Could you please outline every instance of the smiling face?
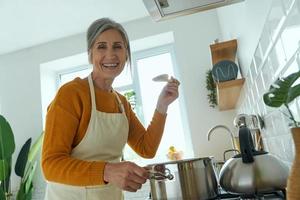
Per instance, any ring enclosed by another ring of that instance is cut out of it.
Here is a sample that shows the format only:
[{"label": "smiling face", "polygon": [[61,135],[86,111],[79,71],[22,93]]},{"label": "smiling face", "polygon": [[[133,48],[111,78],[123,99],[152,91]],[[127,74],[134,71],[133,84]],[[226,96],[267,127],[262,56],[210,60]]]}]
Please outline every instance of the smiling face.
[{"label": "smiling face", "polygon": [[114,29],[108,29],[100,34],[96,39],[90,51],[91,55],[91,62],[93,65],[93,75],[97,78],[108,80],[112,80],[120,74],[124,68],[126,62],[127,56],[127,52],[125,43],[119,31]]}]

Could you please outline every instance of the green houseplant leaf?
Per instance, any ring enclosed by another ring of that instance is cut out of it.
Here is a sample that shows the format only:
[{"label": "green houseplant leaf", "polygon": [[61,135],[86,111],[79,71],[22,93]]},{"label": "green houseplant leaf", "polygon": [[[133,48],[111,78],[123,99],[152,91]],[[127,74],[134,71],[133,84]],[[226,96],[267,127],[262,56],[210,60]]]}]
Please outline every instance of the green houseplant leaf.
[{"label": "green houseplant leaf", "polygon": [[5,194],[2,188],[0,186],[0,199],[3,200],[6,198],[5,195]]},{"label": "green houseplant leaf", "polygon": [[41,147],[43,140],[44,132],[42,132],[42,133],[32,146],[30,150],[28,155],[28,159],[26,167],[24,176],[22,180],[23,181],[27,180],[27,179],[30,174],[32,169],[32,165],[33,165],[36,158]]},{"label": "green houseplant leaf", "polygon": [[33,160],[35,160],[38,153],[41,147],[43,140],[44,132],[42,132],[42,133],[34,143],[31,148],[29,152],[28,158],[28,162],[33,162]]},{"label": "green houseplant leaf", "polygon": [[[290,91],[291,86],[295,83],[294,82],[299,78],[300,74],[300,71],[292,74],[291,74],[285,78],[280,78],[275,81],[270,87],[268,92],[263,95],[263,99],[266,105],[267,105],[271,107],[279,107],[284,104],[287,104],[299,95],[299,92],[300,91],[294,91],[296,90]],[[297,96],[297,93],[294,92],[298,92]]]},{"label": "green houseplant leaf", "polygon": [[218,105],[217,98],[217,92],[216,85],[213,78],[212,74],[212,70],[211,69],[206,72],[206,88],[208,92],[207,96],[210,106],[211,107],[213,108],[217,106]]},{"label": "green houseplant leaf", "polygon": [[300,76],[300,71],[288,75],[287,77],[280,78],[275,81],[270,87],[268,92],[263,95],[263,99],[265,104],[271,107],[279,107],[283,105],[287,108],[290,120],[291,119],[292,120],[295,127],[298,127],[299,123],[295,119],[290,109],[288,104],[292,102],[294,99],[300,95],[300,84],[293,86],[293,84],[297,81]]},{"label": "green houseplant leaf", "polygon": [[21,183],[17,194],[16,200],[24,200],[26,195],[25,190],[25,183]]},{"label": "green houseplant leaf", "polygon": [[7,161],[5,160],[0,160],[0,181],[1,181],[5,180],[8,176],[9,170],[9,165]]},{"label": "green houseplant leaf", "polygon": [[26,153],[27,151],[27,156],[23,154],[26,159],[26,166],[23,172],[24,173],[22,177],[19,189],[17,196],[17,200],[31,200],[32,198],[33,185],[32,180],[34,176],[36,170],[37,164],[36,158],[42,144],[44,134],[42,133],[34,143],[30,149],[29,140],[28,140],[23,147],[26,146],[26,151],[24,150]]},{"label": "green houseplant leaf", "polygon": [[25,181],[25,192],[27,193],[29,192],[31,187],[32,187],[32,181],[36,170],[37,164],[37,162],[35,162],[32,166],[28,177]]},{"label": "green houseplant leaf", "polygon": [[130,90],[126,92],[125,91],[124,95],[130,104],[133,110],[135,109],[136,103],[136,94],[134,90]]},{"label": "green houseplant leaf", "polygon": [[8,165],[7,174],[5,179],[1,181],[0,187],[3,188],[1,189],[7,193],[9,193],[10,180],[11,170],[11,165],[12,161],[11,157],[7,158],[5,160]]},{"label": "green houseplant leaf", "polygon": [[32,198],[33,185],[32,182],[28,191],[26,191],[26,185],[25,183],[21,183],[19,190],[17,194],[16,200],[31,200]]},{"label": "green houseplant leaf", "polygon": [[287,103],[288,103],[292,102],[294,99],[300,95],[300,84],[299,84],[291,88],[290,89],[288,94]]},{"label": "green houseplant leaf", "polygon": [[10,158],[13,153],[15,149],[14,135],[10,126],[6,119],[1,115],[0,116],[0,159],[3,160],[6,158]]},{"label": "green houseplant leaf", "polygon": [[8,164],[3,164],[2,169],[6,168],[5,173],[3,170],[3,174],[5,174],[5,178],[1,181],[0,186],[3,192],[6,193],[10,194],[10,186],[9,188],[10,183],[11,165],[11,159],[12,155],[15,150],[15,145],[14,136],[11,128],[10,125],[6,119],[1,115],[0,116],[0,160],[4,160]]},{"label": "green houseplant leaf", "polygon": [[18,176],[22,177],[24,176],[25,168],[27,163],[29,151],[30,151],[31,143],[32,139],[30,137],[25,143],[21,149],[16,162],[15,168],[15,172]]}]

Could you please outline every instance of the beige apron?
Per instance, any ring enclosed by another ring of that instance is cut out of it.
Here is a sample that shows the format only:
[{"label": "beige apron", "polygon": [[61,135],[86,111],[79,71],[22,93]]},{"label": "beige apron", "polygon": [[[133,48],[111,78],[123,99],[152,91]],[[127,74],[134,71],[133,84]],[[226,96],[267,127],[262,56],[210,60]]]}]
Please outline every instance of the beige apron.
[{"label": "beige apron", "polygon": [[[123,105],[120,100],[116,92],[114,92],[118,101],[121,113],[106,113],[97,111],[94,87],[91,76],[89,74],[88,80],[90,89],[92,108],[90,121],[85,135],[81,142],[71,151],[71,156],[82,160],[95,161],[104,160],[110,162],[120,162],[120,157],[121,159],[123,149],[127,141],[129,128],[128,122]],[[51,182],[47,182],[47,186],[45,200],[119,200],[123,199],[122,190],[111,184],[94,186],[75,186],[62,184]]]}]

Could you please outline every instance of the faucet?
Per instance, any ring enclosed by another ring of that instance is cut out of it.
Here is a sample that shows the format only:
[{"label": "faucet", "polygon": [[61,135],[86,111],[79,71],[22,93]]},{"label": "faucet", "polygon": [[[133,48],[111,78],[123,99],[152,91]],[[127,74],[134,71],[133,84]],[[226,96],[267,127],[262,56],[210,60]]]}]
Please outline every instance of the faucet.
[{"label": "faucet", "polygon": [[232,148],[235,149],[234,140],[234,136],[230,129],[226,126],[224,125],[217,125],[215,126],[208,131],[207,135],[207,139],[208,141],[210,140],[210,136],[215,129],[222,128],[226,130],[230,135],[231,138]]}]

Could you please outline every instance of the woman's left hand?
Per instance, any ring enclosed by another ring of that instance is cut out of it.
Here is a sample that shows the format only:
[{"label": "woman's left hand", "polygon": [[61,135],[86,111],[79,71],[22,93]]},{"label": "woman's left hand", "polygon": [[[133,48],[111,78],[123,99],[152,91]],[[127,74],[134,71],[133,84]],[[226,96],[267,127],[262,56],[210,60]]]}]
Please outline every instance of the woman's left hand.
[{"label": "woman's left hand", "polygon": [[156,110],[164,115],[167,111],[168,107],[172,102],[178,98],[179,94],[178,89],[179,84],[180,86],[180,82],[176,79],[172,77],[171,77],[167,84],[166,84],[162,90],[158,99]]}]

